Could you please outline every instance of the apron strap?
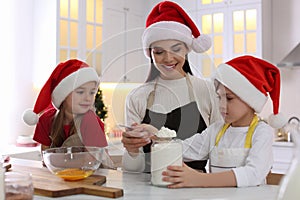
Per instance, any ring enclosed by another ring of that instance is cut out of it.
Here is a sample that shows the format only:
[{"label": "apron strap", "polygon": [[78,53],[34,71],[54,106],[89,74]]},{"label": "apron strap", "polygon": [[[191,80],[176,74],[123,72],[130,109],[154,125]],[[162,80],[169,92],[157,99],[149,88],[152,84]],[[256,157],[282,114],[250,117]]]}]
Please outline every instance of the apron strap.
[{"label": "apron strap", "polygon": [[189,95],[191,103],[193,101],[195,101],[194,92],[193,93],[193,88],[190,78],[190,76],[187,72],[186,76],[186,80],[188,88]]},{"label": "apron strap", "polygon": [[147,99],[147,109],[150,109],[152,106],[154,102],[155,96],[155,91],[157,87],[157,79],[154,85],[154,88],[150,93]]},{"label": "apron strap", "polygon": [[[157,86],[158,82],[158,78],[156,78],[156,80],[154,84],[154,88],[150,93],[148,96],[147,101],[147,109],[150,109],[153,105],[155,97],[155,93]],[[193,92],[192,85],[191,81],[189,77],[189,74],[186,74],[186,81],[188,89],[189,97],[190,97],[190,101],[195,101],[194,93]]]},{"label": "apron strap", "polygon": [[259,121],[259,119],[257,115],[255,115],[252,121],[248,130],[248,131],[245,142],[244,147],[247,148],[251,148],[252,146],[252,137],[255,129]]},{"label": "apron strap", "polygon": [[225,124],[224,125],[220,131],[219,132],[216,138],[215,146],[218,146],[218,144],[221,138],[224,134],[227,129],[230,125],[229,123]]},{"label": "apron strap", "polygon": [[[244,148],[251,148],[252,146],[252,137],[255,129],[259,121],[259,119],[257,115],[255,115],[251,122],[248,130],[247,133],[245,141]],[[227,129],[230,125],[229,123],[225,124],[224,125],[220,131],[219,132],[216,138],[215,146],[218,146],[218,144],[222,136],[223,136]]]}]

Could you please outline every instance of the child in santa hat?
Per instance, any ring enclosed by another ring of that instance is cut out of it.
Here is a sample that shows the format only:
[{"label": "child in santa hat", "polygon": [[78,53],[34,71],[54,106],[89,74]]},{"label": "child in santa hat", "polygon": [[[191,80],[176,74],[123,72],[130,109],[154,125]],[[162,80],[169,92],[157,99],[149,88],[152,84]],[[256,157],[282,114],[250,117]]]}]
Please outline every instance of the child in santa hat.
[{"label": "child in santa hat", "polygon": [[[183,160],[188,161],[202,159],[209,159],[210,163],[209,169],[211,173],[201,173],[183,164],[183,166],[168,166],[166,171],[163,172],[163,181],[170,182],[169,188],[194,187],[239,187],[256,186],[265,183],[265,178],[272,168],[273,160],[272,144],[273,144],[274,128],[279,128],[284,126],[287,122],[286,118],[279,112],[280,86],[280,72],[278,68],[271,64],[261,59],[250,56],[241,56],[222,64],[218,67],[214,78],[216,83],[216,89],[220,102],[220,108],[224,121],[216,122],[211,125],[205,130],[201,134],[197,134],[183,141]],[[261,112],[269,96],[273,103],[273,113],[269,118],[269,122],[267,123],[258,117],[257,113]],[[143,128],[153,134],[158,130],[148,127]]]},{"label": "child in santa hat", "polygon": [[[217,69],[215,77],[216,83],[216,90],[220,100],[220,110],[223,116],[225,123],[221,122],[217,122],[208,127],[202,134],[197,134],[183,142],[183,154],[184,160],[188,160],[209,158],[210,162],[210,169],[211,173],[207,174],[200,173],[186,166],[169,166],[163,174],[165,176],[163,180],[171,183],[168,188],[193,187],[220,187],[235,186],[239,187],[256,186],[265,183],[265,178],[272,168],[273,160],[273,155],[272,148],[274,132],[273,128],[279,128],[284,126],[287,121],[283,115],[279,113],[280,85],[280,72],[278,68],[271,64],[261,59],[250,56],[241,56],[220,65]],[[269,118],[269,124],[258,118],[257,113],[261,112],[268,98],[268,94],[273,103],[273,113]]]},{"label": "child in santa hat", "polygon": [[57,65],[47,81],[40,91],[33,110],[28,110],[24,113],[23,118],[24,122],[29,125],[36,125],[33,139],[41,144],[42,144],[41,149],[44,150],[48,148],[58,147],[79,146],[94,146],[103,147],[107,146],[107,143],[104,131],[104,125],[100,118],[94,113],[94,100],[99,84],[99,77],[95,69],[80,60],[75,59],[71,59]]}]

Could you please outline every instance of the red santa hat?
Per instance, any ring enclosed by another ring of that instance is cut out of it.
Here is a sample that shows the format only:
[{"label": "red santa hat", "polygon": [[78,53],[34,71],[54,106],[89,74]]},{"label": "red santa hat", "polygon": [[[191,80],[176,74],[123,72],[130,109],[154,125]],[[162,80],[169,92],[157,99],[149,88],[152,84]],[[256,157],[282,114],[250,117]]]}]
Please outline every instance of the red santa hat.
[{"label": "red santa hat", "polygon": [[185,11],[177,4],[173,2],[167,1],[163,1],[158,4],[153,8],[148,17],[146,23],[146,28],[143,34],[142,39],[144,51],[146,56],[150,58],[149,49],[150,45],[155,41],[171,39],[178,40],[184,42],[187,46],[189,50],[193,50],[198,53],[206,52],[211,46],[211,40],[209,36],[200,33],[197,27],[193,21]]},{"label": "red santa hat", "polygon": [[280,72],[278,68],[271,64],[263,60],[250,56],[242,56],[233,59],[223,64],[220,64],[217,69],[215,78],[226,87],[238,96],[258,113],[261,112],[268,98],[268,94],[271,99],[273,104],[273,114],[269,118],[269,123],[272,127],[277,128],[281,128],[287,123],[287,119],[279,112],[280,90]]},{"label": "red santa hat", "polygon": [[99,85],[99,77],[95,69],[91,67],[85,63],[79,60],[72,59],[65,62],[58,64],[41,90],[38,96],[33,110],[29,109],[24,112],[23,117],[24,122],[29,125],[33,125],[37,124],[39,118],[39,114],[43,113],[52,103],[58,109],[67,96],[75,89],[84,84],[91,81],[95,81]]}]

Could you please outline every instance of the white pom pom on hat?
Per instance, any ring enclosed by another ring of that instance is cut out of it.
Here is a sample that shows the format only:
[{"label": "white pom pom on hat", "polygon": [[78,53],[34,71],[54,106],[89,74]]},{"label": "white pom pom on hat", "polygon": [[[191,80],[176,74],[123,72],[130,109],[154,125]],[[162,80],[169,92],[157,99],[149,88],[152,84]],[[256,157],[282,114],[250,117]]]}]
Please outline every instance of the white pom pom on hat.
[{"label": "white pom pom on hat", "polygon": [[193,39],[192,45],[192,49],[196,52],[198,53],[202,53],[206,51],[211,47],[212,43],[210,37],[207,35],[206,35],[203,34],[198,37]]},{"label": "white pom pom on hat", "polygon": [[23,114],[23,119],[26,124],[32,126],[37,124],[39,118],[37,114],[33,112],[33,110],[31,109],[26,110]]},{"label": "white pom pom on hat", "polygon": [[281,128],[287,124],[288,122],[287,118],[281,113],[279,113],[275,115],[274,114],[270,115],[268,119],[268,124],[274,128],[278,129]]},{"label": "white pom pom on hat", "polygon": [[146,28],[143,34],[142,39],[143,46],[145,55],[150,58],[149,48],[152,43],[156,41],[172,39],[177,40],[184,42],[187,46],[189,50],[193,50],[198,53],[202,53],[208,50],[211,46],[211,38],[207,35],[201,34],[197,27],[193,21],[185,11],[177,4],[173,2],[169,1],[164,1],[157,4],[152,10],[148,16],[146,22]]},{"label": "white pom pom on hat", "polygon": [[64,100],[73,90],[86,83],[91,81],[95,81],[98,86],[99,82],[99,77],[95,69],[91,67],[87,64],[79,60],[75,59],[71,59],[64,62],[58,64],[41,90],[35,103],[33,110],[27,109],[23,114],[23,121],[28,125],[32,126],[37,124],[39,119],[39,115],[43,113],[46,109],[54,106],[58,109]]}]

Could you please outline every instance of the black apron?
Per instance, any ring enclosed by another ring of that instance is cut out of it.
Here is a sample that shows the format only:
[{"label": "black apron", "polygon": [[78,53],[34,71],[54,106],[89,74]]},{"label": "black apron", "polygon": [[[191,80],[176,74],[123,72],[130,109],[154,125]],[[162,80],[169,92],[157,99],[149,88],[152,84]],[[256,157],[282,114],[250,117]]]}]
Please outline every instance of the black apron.
[{"label": "black apron", "polygon": [[[198,109],[197,105],[194,99],[194,93],[193,95],[192,85],[188,74],[186,78],[191,102],[181,107],[179,107],[166,114],[154,112],[149,109],[153,104],[155,97],[155,92],[157,85],[157,81],[154,86],[154,90],[149,94],[147,101],[147,107],[145,115],[142,123],[150,124],[159,129],[164,126],[177,132],[177,138],[184,140],[185,139],[190,137],[196,133],[201,133],[207,127],[205,122],[201,114]],[[151,150],[151,143],[143,147],[143,150],[145,154],[145,168],[144,172],[150,172],[151,168],[150,152]],[[207,163],[207,160],[201,160],[197,161],[187,162],[185,163],[192,168],[206,172],[205,167]]]}]

